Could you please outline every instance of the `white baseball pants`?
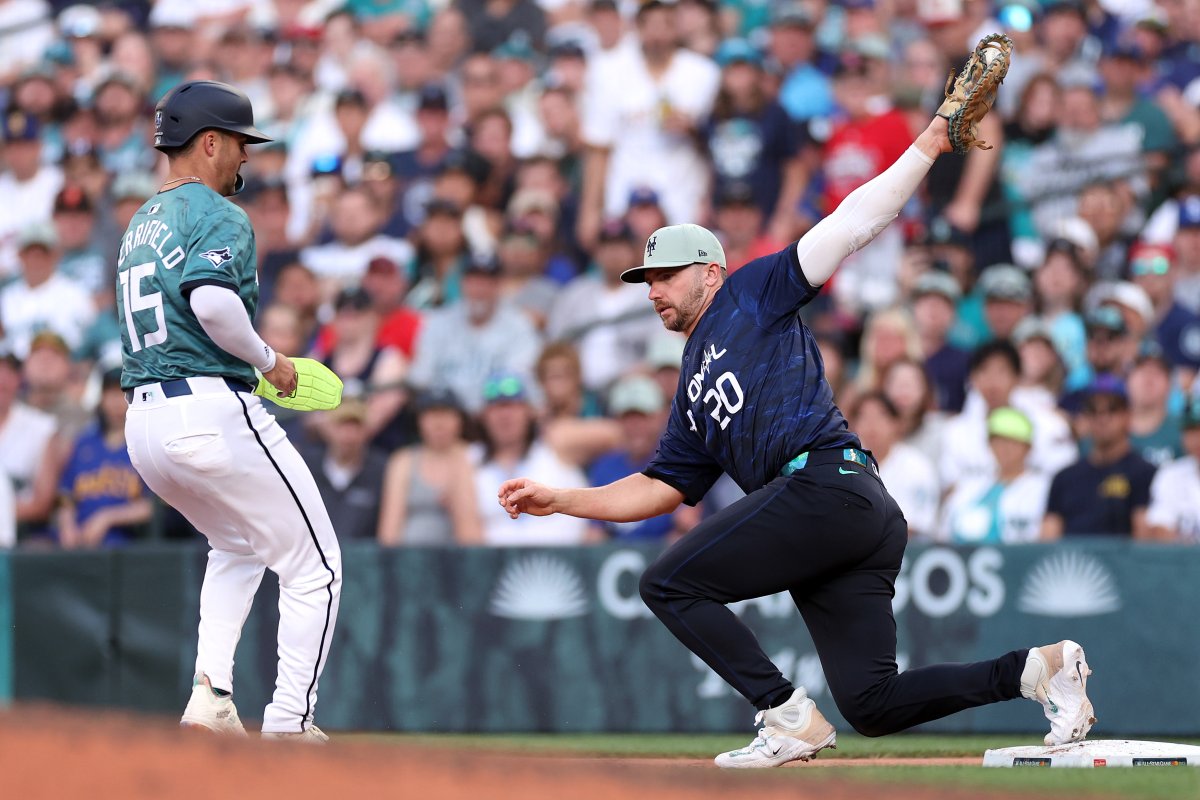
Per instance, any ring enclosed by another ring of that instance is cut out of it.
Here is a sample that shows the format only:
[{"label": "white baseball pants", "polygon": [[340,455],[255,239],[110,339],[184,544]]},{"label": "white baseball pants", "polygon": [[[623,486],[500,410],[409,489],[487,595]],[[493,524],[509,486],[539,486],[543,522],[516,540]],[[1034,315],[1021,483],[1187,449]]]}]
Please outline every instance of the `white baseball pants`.
[{"label": "white baseball pants", "polygon": [[257,396],[231,390],[223,378],[187,378],[188,395],[167,397],[158,383],[134,388],[125,428],[131,461],[153,492],[182,513],[208,540],[211,547],[200,599],[200,617],[196,671],[207,674],[214,688],[232,691],[234,652],[265,567],[279,576],[278,675],[273,699],[264,712],[263,732],[299,732],[311,725],[319,677],[326,660],[335,625],[341,589],[340,551],[330,518],[309,469]]}]

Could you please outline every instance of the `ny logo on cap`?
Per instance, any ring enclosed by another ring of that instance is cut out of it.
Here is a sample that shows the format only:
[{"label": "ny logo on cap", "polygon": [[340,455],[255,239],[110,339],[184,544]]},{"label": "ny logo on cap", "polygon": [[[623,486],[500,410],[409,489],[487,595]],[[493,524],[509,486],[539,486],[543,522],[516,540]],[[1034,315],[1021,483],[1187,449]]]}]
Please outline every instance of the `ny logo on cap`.
[{"label": "ny logo on cap", "polygon": [[652,256],[653,252],[656,247],[656,236],[650,238],[647,243],[646,248],[646,256],[648,257]]},{"label": "ny logo on cap", "polygon": [[161,131],[162,129],[162,111],[160,110],[155,112],[155,126],[156,130]]}]

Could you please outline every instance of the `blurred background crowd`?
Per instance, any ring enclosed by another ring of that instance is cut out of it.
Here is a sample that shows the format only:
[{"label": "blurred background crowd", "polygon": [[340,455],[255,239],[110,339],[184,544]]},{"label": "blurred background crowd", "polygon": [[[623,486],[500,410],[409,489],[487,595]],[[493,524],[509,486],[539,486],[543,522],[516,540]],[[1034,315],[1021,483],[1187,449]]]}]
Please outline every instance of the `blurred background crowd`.
[{"label": "blurred background crowd", "polygon": [[318,357],[346,379],[347,402],[325,416],[277,414],[315,473],[341,538],[408,544],[564,544],[669,540],[741,494],[726,478],[699,506],[637,524],[612,525],[562,518],[508,520],[494,499],[500,481],[519,474],[560,485],[598,485],[642,469],[652,456],[679,378],[682,338],[663,330],[643,287],[620,283],[619,271],[638,262],[648,234],[663,224],[695,220],[719,233],[731,269],[786,246],[903,151],[940,103],[946,78],[984,33],[1003,31],[1015,40],[1015,61],[982,134],[996,149],[942,158],[899,219],[847,262],[802,315],[817,336],[834,393],[908,517],[913,539],[1000,543],[1085,535],[1200,541],[1200,404],[1193,393],[1200,352],[1200,0],[501,0],[123,0],[76,6],[54,0],[0,0],[0,473],[0,547],[92,547],[194,535],[183,520],[149,496],[125,454],[115,279],[117,241],[135,210],[159,189],[165,164],[151,145],[153,105],[181,79],[217,78],[245,90],[273,143],[252,147],[240,204],[256,230],[261,297],[256,325],[276,350]]}]

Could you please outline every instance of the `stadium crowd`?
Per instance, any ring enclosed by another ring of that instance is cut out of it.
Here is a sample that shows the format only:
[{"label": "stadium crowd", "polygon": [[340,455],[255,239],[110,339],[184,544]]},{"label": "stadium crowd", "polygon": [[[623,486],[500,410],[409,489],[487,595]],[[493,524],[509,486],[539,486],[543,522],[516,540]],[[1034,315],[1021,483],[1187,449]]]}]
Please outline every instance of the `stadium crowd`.
[{"label": "stadium crowd", "polygon": [[258,125],[276,141],[252,148],[239,203],[257,231],[261,299],[256,324],[271,347],[321,359],[345,379],[347,401],[326,415],[276,413],[310,463],[342,539],[376,538],[383,544],[559,544],[668,539],[740,493],[726,478],[698,506],[637,524],[605,525],[558,517],[509,519],[494,500],[497,485],[518,473],[560,485],[601,484],[641,469],[652,456],[679,379],[682,339],[663,330],[643,287],[620,283],[619,272],[640,260],[646,237],[660,225],[695,220],[719,233],[731,269],[786,246],[903,151],[940,102],[946,78],[984,32],[1003,31],[1015,41],[1015,61],[982,134],[996,149],[942,158],[900,218],[846,263],[802,315],[818,338],[831,386],[920,540],[1004,544],[1087,534],[1200,542],[1200,4],[1197,0],[648,0],[159,0],[70,5],[54,0],[0,0],[0,470],[0,546],[86,548],[191,533],[182,520],[148,495],[125,453],[120,365],[115,252],[129,218],[160,186],[165,163],[151,145],[154,103],[181,79],[211,78],[236,84],[253,99]]}]

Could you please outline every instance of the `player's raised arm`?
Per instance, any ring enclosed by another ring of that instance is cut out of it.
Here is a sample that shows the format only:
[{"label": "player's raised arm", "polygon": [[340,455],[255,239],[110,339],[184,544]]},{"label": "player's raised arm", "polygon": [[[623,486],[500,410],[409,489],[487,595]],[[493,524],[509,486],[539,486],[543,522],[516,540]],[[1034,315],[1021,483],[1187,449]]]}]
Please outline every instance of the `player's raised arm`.
[{"label": "player's raised arm", "polygon": [[838,207],[803,236],[796,247],[804,277],[815,287],[829,279],[843,259],[865,246],[898,216],[939,155],[950,152],[967,153],[972,147],[991,148],[978,138],[978,125],[994,103],[998,86],[1006,74],[1012,45],[1005,36],[993,35],[982,40],[947,93],[933,120],[908,149],[884,172],[856,189],[841,202]]},{"label": "player's raised arm", "polygon": [[593,488],[554,488],[523,478],[506,481],[498,490],[498,500],[507,513],[515,520],[522,513],[538,516],[560,513],[575,517],[613,522],[626,522],[639,521],[673,511],[684,499],[683,494],[666,483],[641,473],[636,473],[604,486]]}]

